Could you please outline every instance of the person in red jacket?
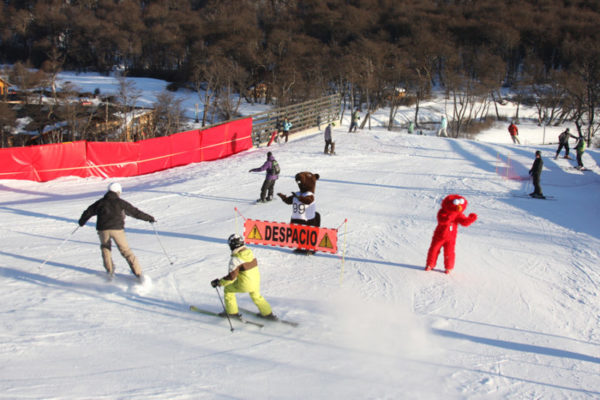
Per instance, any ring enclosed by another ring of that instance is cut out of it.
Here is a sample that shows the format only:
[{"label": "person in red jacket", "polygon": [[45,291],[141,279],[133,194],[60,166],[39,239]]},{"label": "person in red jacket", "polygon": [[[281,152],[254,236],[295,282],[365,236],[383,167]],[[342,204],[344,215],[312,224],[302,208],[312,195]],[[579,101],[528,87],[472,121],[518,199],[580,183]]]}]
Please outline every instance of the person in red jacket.
[{"label": "person in red jacket", "polygon": [[514,122],[511,122],[511,123],[508,128],[509,133],[514,144],[520,144],[520,142],[518,136],[518,129]]},{"label": "person in red jacket", "polygon": [[443,199],[441,207],[437,215],[438,224],[434,232],[427,257],[425,271],[429,271],[435,268],[440,251],[444,247],[444,257],[445,273],[448,274],[454,268],[455,260],[455,246],[458,224],[468,226],[477,220],[477,215],[473,213],[466,216],[463,213],[468,204],[467,200],[463,197],[457,194],[452,194]]}]

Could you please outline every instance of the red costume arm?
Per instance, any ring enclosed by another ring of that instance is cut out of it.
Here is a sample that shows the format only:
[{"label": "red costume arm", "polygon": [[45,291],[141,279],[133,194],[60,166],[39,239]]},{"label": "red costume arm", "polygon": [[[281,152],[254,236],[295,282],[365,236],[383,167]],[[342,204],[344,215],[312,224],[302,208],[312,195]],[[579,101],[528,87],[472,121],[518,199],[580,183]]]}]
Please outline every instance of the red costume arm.
[{"label": "red costume arm", "polygon": [[467,216],[461,213],[461,214],[457,216],[456,221],[459,224],[464,226],[468,226],[475,222],[478,216],[474,213],[472,213]]}]

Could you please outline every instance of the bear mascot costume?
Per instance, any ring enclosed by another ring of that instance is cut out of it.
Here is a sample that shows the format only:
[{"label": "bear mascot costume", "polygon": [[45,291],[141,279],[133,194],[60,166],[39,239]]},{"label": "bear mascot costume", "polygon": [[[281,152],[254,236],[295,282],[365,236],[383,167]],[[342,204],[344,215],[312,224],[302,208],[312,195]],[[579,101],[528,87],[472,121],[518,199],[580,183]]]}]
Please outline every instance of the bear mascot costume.
[{"label": "bear mascot costume", "polygon": [[477,220],[477,215],[472,213],[467,216],[463,214],[467,207],[468,203],[465,198],[457,194],[452,194],[444,198],[437,216],[438,224],[434,232],[428,253],[425,270],[428,271],[434,269],[437,259],[442,247],[444,248],[444,257],[445,273],[448,274],[454,268],[455,260],[455,246],[458,224],[468,226]]},{"label": "bear mascot costume", "polygon": [[[315,191],[316,183],[319,178],[319,174],[315,174],[306,171],[295,174],[295,180],[300,191],[292,192],[291,196],[287,196],[281,193],[276,194],[287,204],[293,206],[291,221],[292,224],[307,225],[320,227],[320,215],[316,210]],[[308,251],[297,249],[296,252],[311,253],[315,251]]]},{"label": "bear mascot costume", "polygon": [[299,188],[299,192],[292,192],[290,197],[278,192],[278,196],[287,204],[293,206],[291,221],[292,224],[299,224],[320,227],[320,214],[316,210],[316,205],[314,192],[316,188],[316,183],[319,178],[319,174],[314,174],[306,171],[295,174],[295,180]]}]

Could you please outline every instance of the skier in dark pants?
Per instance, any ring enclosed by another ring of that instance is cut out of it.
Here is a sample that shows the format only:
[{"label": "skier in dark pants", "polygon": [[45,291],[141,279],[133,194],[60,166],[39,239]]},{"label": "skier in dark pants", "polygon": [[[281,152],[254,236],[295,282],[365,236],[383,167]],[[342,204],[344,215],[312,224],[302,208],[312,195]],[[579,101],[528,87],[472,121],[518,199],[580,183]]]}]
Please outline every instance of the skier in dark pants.
[{"label": "skier in dark pants", "polygon": [[358,127],[358,122],[360,119],[359,109],[357,108],[351,115],[351,125],[350,123],[349,133],[353,131],[356,132]]},{"label": "skier in dark pants", "polygon": [[275,183],[278,178],[278,175],[280,171],[280,167],[271,152],[267,152],[267,161],[260,167],[248,170],[251,172],[261,172],[266,170],[266,176],[261,189],[260,199],[256,201],[262,203],[273,200],[274,187]]},{"label": "skier in dark pants", "polygon": [[544,199],[545,197],[543,194],[540,184],[540,177],[542,172],[543,166],[543,161],[541,157],[541,151],[537,150],[535,154],[535,159],[533,164],[529,172],[529,176],[531,174],[534,187],[534,192],[529,194],[531,197]]},{"label": "skier in dark pants", "polygon": [[559,144],[558,148],[556,152],[555,159],[557,159],[563,147],[565,148],[565,153],[564,158],[569,159],[569,144],[568,142],[570,137],[577,139],[577,136],[572,135],[569,128],[566,129],[566,130],[561,133],[560,134],[558,138],[559,140]]},{"label": "skier in dark pants", "polygon": [[325,129],[324,134],[325,144],[324,153],[327,154],[335,154],[335,142],[333,142],[332,137],[332,126],[336,125],[334,123],[329,123]]},{"label": "skier in dark pants", "polygon": [[583,136],[579,136],[576,144],[577,160],[578,165],[576,168],[580,170],[585,169],[582,161],[582,157],[584,153],[586,147],[586,143],[585,140]]}]

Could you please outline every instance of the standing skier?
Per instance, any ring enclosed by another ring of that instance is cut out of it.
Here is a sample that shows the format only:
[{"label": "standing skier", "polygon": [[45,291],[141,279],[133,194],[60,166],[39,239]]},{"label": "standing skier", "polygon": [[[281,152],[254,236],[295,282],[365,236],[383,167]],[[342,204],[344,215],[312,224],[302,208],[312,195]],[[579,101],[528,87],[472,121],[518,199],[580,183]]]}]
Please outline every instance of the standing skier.
[{"label": "standing skier", "polygon": [[358,108],[352,113],[351,118],[351,122],[350,127],[348,133],[353,132],[351,131],[357,132],[358,124],[358,122],[360,119],[359,109]]},{"label": "standing skier", "polygon": [[231,255],[227,275],[220,279],[214,279],[211,283],[212,287],[224,286],[224,291],[225,311],[219,315],[224,316],[229,315],[235,317],[240,317],[236,296],[236,293],[248,293],[252,300],[260,311],[257,315],[264,318],[274,320],[278,319],[272,312],[271,306],[269,304],[260,293],[260,273],[258,267],[258,263],[251,250],[246,247],[242,237],[236,234],[231,234],[228,239],[228,244],[231,250]]},{"label": "standing skier", "polygon": [[283,139],[284,137],[285,139],[286,144],[288,141],[289,132],[293,125],[288,119],[289,118],[285,118],[282,125],[283,130],[282,135]]},{"label": "standing skier", "polygon": [[569,159],[569,141],[568,143],[570,137],[577,139],[578,137],[571,134],[569,128],[566,129],[566,130],[560,133],[558,138],[559,142],[558,148],[556,152],[555,159],[557,159],[563,147],[565,148],[565,153],[564,158]]},{"label": "standing skier", "polygon": [[260,198],[256,201],[262,203],[273,200],[274,186],[280,172],[280,168],[278,163],[275,159],[271,152],[267,152],[267,161],[260,167],[248,170],[251,172],[259,172],[266,171],[266,175],[261,190]]},{"label": "standing skier", "polygon": [[445,116],[443,116],[442,115],[440,124],[440,128],[438,131],[438,136],[442,136],[447,137],[447,120]]},{"label": "standing skier", "polygon": [[579,136],[576,144],[577,160],[578,165],[576,168],[580,170],[585,168],[582,161],[582,157],[584,153],[586,146],[585,140],[583,136]]},{"label": "standing skier", "polygon": [[514,144],[520,144],[520,142],[518,136],[518,128],[514,122],[511,122],[511,123],[508,128],[509,133],[512,140]]},{"label": "standing skier", "polygon": [[531,197],[544,199],[545,197],[543,194],[540,184],[540,178],[543,168],[543,161],[541,157],[541,151],[537,150],[535,154],[535,159],[531,168],[529,171],[529,174],[532,178],[533,183],[534,187],[534,192],[529,194]]},{"label": "standing skier", "polygon": [[114,267],[111,255],[111,240],[114,240],[122,256],[126,259],[132,272],[138,279],[142,280],[142,270],[136,257],[129,247],[125,234],[124,229],[125,216],[128,215],[138,219],[153,223],[155,222],[154,217],[141,211],[126,201],[120,198],[122,191],[121,184],[114,182],[108,186],[108,192],[100,199],[88,207],[82,214],[79,220],[79,225],[84,226],[91,216],[97,215],[96,227],[100,242],[103,261],[106,271],[111,278],[114,273]]},{"label": "standing skier", "polygon": [[332,126],[336,125],[334,123],[329,123],[325,129],[324,132],[324,136],[325,144],[324,153],[327,154],[335,154],[335,142],[332,141]]}]

